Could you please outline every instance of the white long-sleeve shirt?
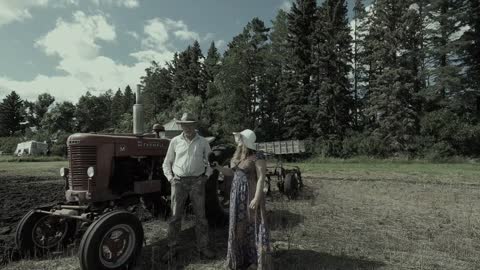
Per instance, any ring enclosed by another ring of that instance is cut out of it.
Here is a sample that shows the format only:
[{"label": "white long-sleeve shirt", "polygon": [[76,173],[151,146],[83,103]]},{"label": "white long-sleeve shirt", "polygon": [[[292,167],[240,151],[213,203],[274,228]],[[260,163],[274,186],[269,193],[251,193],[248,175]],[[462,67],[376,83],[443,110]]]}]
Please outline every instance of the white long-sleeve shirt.
[{"label": "white long-sleeve shirt", "polygon": [[211,169],[208,162],[208,155],[211,151],[210,145],[204,137],[197,135],[189,142],[182,133],[171,140],[163,164],[163,170],[165,175],[170,182],[174,175],[180,177],[199,176],[205,173],[208,177],[211,173]]}]

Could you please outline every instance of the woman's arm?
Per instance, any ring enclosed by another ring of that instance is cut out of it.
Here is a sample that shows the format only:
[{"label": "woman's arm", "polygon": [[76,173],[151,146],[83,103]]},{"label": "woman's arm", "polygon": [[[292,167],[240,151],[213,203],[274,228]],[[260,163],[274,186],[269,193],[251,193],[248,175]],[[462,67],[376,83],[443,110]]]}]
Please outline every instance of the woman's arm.
[{"label": "woman's arm", "polygon": [[255,209],[259,206],[259,203],[263,196],[264,195],[263,190],[264,184],[266,177],[266,161],[262,159],[256,161],[255,164],[257,176],[257,182],[255,195],[250,204],[250,208]]},{"label": "woman's arm", "polygon": [[218,170],[219,172],[226,176],[233,176],[234,172],[231,168],[225,167],[219,165],[218,162],[214,162],[213,165],[214,165],[213,168],[214,169]]}]

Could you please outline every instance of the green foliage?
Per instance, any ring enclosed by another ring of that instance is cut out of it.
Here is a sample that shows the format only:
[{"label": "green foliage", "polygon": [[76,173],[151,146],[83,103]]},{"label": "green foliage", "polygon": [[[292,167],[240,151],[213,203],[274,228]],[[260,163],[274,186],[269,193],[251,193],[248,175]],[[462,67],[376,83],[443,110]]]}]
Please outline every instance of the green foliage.
[{"label": "green foliage", "polygon": [[264,61],[267,50],[268,31],[263,22],[255,17],[243,30],[241,34],[235,36],[224,56],[222,69],[218,75],[218,88],[221,94],[221,102],[223,106],[221,113],[220,118],[223,123],[223,134],[228,134],[235,130],[241,130],[246,128],[255,129],[261,125],[262,113],[259,109],[259,105],[266,101],[262,98],[268,90],[268,80],[265,74],[265,65]]},{"label": "green foliage", "polygon": [[312,59],[314,45],[312,35],[314,32],[317,19],[317,6],[315,0],[298,0],[292,4],[292,8],[288,14],[288,44],[292,51],[292,56],[288,66],[288,75],[286,75],[288,80],[284,85],[286,93],[283,96],[285,100],[285,125],[288,138],[304,139],[312,135],[310,116],[314,113],[309,100],[312,93],[311,79],[314,73],[314,69]]},{"label": "green foliage", "polygon": [[22,130],[21,122],[24,120],[23,106],[23,102],[18,94],[14,91],[13,91],[4,98],[0,104],[0,136],[12,136],[17,132]]},{"label": "green foliage", "polygon": [[110,117],[111,99],[110,92],[99,96],[94,96],[89,92],[88,92],[80,98],[78,103],[76,107],[75,116],[77,120],[77,127],[78,131],[83,132],[95,132],[103,130],[111,126],[110,123]]},{"label": "green foliage", "polygon": [[316,112],[312,126],[316,136],[323,137],[328,137],[333,136],[341,138],[345,135],[346,131],[350,129],[352,121],[351,112],[353,105],[349,75],[351,70],[350,62],[352,61],[351,45],[352,41],[348,20],[347,13],[348,12],[346,2],[342,0],[327,0],[323,4],[317,15],[318,18],[315,31],[313,35],[315,50],[313,54],[315,71],[313,83],[314,89],[311,98],[312,109]]},{"label": "green foliage", "polygon": [[75,123],[74,119],[76,108],[74,104],[70,102],[66,101],[61,103],[56,103],[52,109],[44,115],[42,122],[41,121],[42,130],[46,131],[50,134],[55,134],[59,132],[63,132],[72,133],[75,129]]},{"label": "green foliage", "polygon": [[61,132],[63,133],[61,133],[58,134],[55,141],[52,145],[50,150],[50,154],[53,156],[59,156],[65,158],[67,157],[67,140],[70,135],[70,134]]},{"label": "green foliage", "polygon": [[25,106],[27,113],[25,119],[29,122],[29,126],[38,128],[41,126],[41,122],[44,116],[47,112],[50,106],[54,103],[55,99],[54,97],[47,93],[42,93],[44,94],[40,94],[35,102],[31,102],[25,101]]},{"label": "green foliage", "polygon": [[18,137],[0,137],[0,152],[2,152],[5,154],[13,154],[15,151],[18,143],[22,142],[22,138]]}]

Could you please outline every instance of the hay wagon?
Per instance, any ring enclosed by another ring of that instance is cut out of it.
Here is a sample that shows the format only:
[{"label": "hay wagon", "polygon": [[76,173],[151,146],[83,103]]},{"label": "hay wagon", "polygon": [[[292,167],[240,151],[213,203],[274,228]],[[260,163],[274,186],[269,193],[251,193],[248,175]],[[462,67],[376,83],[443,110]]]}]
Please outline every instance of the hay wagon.
[{"label": "hay wagon", "polygon": [[284,165],[282,159],[288,155],[295,155],[307,153],[305,141],[297,140],[289,140],[287,141],[281,141],[257,143],[257,150],[266,153],[268,158],[273,157],[276,159],[275,165],[271,165],[267,166],[267,184],[266,188],[267,196],[271,194],[272,179],[274,179],[280,192],[286,195],[290,199],[295,199],[298,195],[299,190],[303,187],[303,183],[300,168],[297,166],[292,166]]}]

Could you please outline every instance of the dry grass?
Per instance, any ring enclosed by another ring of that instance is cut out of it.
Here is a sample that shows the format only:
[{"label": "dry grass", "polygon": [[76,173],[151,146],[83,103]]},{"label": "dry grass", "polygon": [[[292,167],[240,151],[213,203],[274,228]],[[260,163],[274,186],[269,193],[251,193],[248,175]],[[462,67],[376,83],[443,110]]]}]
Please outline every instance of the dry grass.
[{"label": "dry grass", "polygon": [[[480,269],[480,170],[477,163],[446,164],[379,162],[352,162],[337,162],[300,164],[304,173],[305,187],[297,201],[289,201],[275,191],[268,203],[275,269],[446,269]],[[211,261],[201,261],[192,254],[194,248],[192,220],[187,220],[181,242],[185,244],[179,264],[181,269],[222,269],[226,248],[226,229],[212,230],[211,237],[218,259]],[[168,269],[167,265],[160,264],[159,258],[166,249],[166,225],[163,221],[158,220],[145,223],[147,241],[140,269]],[[74,256],[48,260],[15,262],[5,266],[7,270],[44,269],[80,269]]]}]

